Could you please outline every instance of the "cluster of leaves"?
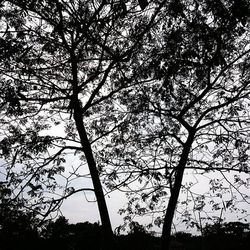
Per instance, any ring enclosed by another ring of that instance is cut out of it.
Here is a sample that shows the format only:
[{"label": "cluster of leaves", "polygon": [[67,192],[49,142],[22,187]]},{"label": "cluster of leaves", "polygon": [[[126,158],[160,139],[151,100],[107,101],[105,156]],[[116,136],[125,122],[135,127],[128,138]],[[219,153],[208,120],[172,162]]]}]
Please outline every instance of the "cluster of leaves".
[{"label": "cluster of leaves", "polygon": [[[230,182],[226,177],[227,173],[232,171],[249,173],[249,110],[249,3],[233,1],[172,1],[162,10],[159,24],[152,29],[143,46],[145,53],[137,56],[138,64],[133,70],[140,73],[135,76],[134,81],[144,82],[135,86],[129,91],[122,91],[116,101],[120,104],[118,120],[123,116],[127,120],[111,135],[110,144],[106,144],[98,155],[103,163],[102,169],[108,169],[106,183],[110,189],[118,189],[128,193],[129,202],[127,208],[120,211],[129,215],[124,218],[132,221],[136,213],[141,216],[150,213],[166,212],[169,197],[173,194],[176,178],[180,168],[193,169],[192,173],[206,176],[208,172],[218,170],[220,177],[210,181],[211,191],[204,198],[210,196],[214,210],[219,210],[224,207],[229,207],[237,209],[233,201],[239,196],[249,203],[249,195],[243,194],[239,185],[234,180]],[[195,211],[201,211],[204,207],[202,196],[192,193],[191,183],[187,192],[191,201],[196,197]],[[227,194],[226,203],[222,199],[217,203],[216,196]],[[162,224],[156,215],[155,222],[158,226]],[[244,186],[248,187],[249,183],[246,179]],[[187,152],[189,158],[183,160]],[[242,174],[239,178],[245,178]],[[116,147],[113,151],[114,143]]]},{"label": "cluster of leaves", "polygon": [[[81,175],[86,164],[86,159],[81,155],[83,151],[75,124],[72,118],[74,103],[73,99],[78,97],[81,109],[78,113],[79,118],[84,115],[84,122],[90,140],[93,144],[111,132],[110,127],[118,128],[117,118],[113,115],[114,109],[114,103],[109,99],[120,90],[132,85],[131,80],[133,76],[129,69],[133,65],[137,64],[134,54],[141,50],[141,39],[150,27],[156,15],[152,18],[139,10],[138,1],[75,1],[68,2],[60,1],[24,1],[2,1],[0,14],[1,22],[1,34],[0,47],[2,60],[0,68],[1,132],[1,158],[5,160],[3,166],[6,170],[2,177],[13,185],[13,190],[19,189],[16,195],[28,194],[34,197],[41,197],[43,191],[54,192],[56,187],[55,176],[61,174],[66,164],[63,154],[71,150],[80,155],[76,161],[80,162],[81,167],[74,166],[72,174],[66,178],[66,183],[70,185],[70,179]],[[144,9],[148,3],[144,1],[140,1],[139,5]],[[64,130],[59,136],[55,136],[55,130]],[[68,195],[68,185],[62,193]],[[73,85],[77,81],[78,87]],[[135,29],[140,27],[140,32]],[[75,75],[73,68],[77,70]]]},{"label": "cluster of leaves", "polygon": [[[1,156],[4,160],[5,171],[3,175],[5,180],[13,185],[14,197],[30,195],[39,205],[44,201],[41,193],[56,191],[55,176],[65,171],[65,154],[73,150],[76,162],[80,162],[79,167],[72,167],[73,171],[66,178],[66,183],[59,199],[48,204],[46,215],[57,208],[63,199],[76,192],[85,190],[72,188],[72,180],[84,176],[86,163],[95,173],[95,162],[106,186],[111,190],[127,191],[129,200],[127,209],[120,211],[128,213],[127,219],[131,222],[134,216],[161,212],[165,214],[169,207],[173,210],[168,216],[172,217],[180,191],[184,170],[191,169],[204,176],[210,171],[218,169],[230,187],[231,197],[219,203],[214,200],[211,204],[215,210],[234,206],[237,191],[245,201],[249,203],[249,196],[242,194],[241,186],[248,187],[249,182],[240,183],[236,177],[232,183],[225,177],[225,171],[249,172],[249,97],[250,91],[249,78],[250,74],[249,67],[250,54],[249,47],[249,19],[250,7],[247,1],[176,0],[166,1],[78,1],[50,1],[13,0],[2,1],[0,16],[2,25],[0,39],[1,62],[0,66]],[[203,210],[206,196],[194,195],[190,182],[184,188],[195,203],[194,210],[199,212]],[[218,178],[210,181],[212,198],[225,191]],[[162,217],[157,216],[153,223],[159,226],[163,223]],[[62,127],[65,131],[58,136],[54,133]],[[191,213],[185,213],[187,218]]]}]

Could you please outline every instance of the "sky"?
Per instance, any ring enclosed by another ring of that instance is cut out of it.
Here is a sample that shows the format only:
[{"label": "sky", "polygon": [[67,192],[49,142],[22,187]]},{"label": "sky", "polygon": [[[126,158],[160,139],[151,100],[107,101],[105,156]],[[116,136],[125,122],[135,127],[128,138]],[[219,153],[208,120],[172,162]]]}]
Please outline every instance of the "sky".
[{"label": "sky", "polygon": [[[64,202],[61,208],[62,213],[69,221],[71,223],[83,222],[88,221],[92,223],[96,222],[100,222],[100,218],[98,209],[93,192],[88,191],[84,193],[80,192],[73,195]],[[184,177],[183,183],[192,181],[192,191],[195,193],[204,193],[209,192],[209,181],[213,178],[219,179],[226,188],[228,183],[232,183],[234,178],[234,174],[227,174],[227,183],[222,181],[223,176],[215,172],[213,173],[201,175],[194,175],[191,171],[186,171]],[[119,209],[126,207],[127,200],[124,193],[117,191],[106,194],[106,200],[113,229],[123,224],[123,215],[118,214]],[[224,209],[223,212],[222,217],[227,219],[227,221],[236,221],[245,216],[246,221],[244,220],[241,222],[250,222],[250,217],[248,216],[250,213],[250,202],[248,199],[248,203],[244,201],[235,188],[232,192],[237,196],[239,203],[236,205],[240,208],[244,208],[247,212],[245,214],[230,212],[230,209]],[[183,218],[182,214],[184,213],[183,207],[179,207],[177,210],[174,223],[175,225],[175,230],[197,233],[194,229],[190,228],[187,229],[185,223],[182,222]],[[84,187],[88,188],[92,188],[92,184],[91,179],[83,178],[73,180],[71,184],[76,188],[80,188]],[[201,216],[220,216],[221,210],[217,210],[212,213],[207,203],[205,209],[208,213],[206,214],[201,211]],[[151,216],[145,216],[137,219],[143,226],[151,222]],[[67,155],[68,161],[65,163],[70,162],[75,166],[79,163],[73,155]],[[249,194],[249,190],[242,185],[239,184],[238,190],[245,194]],[[3,180],[4,169],[3,166],[4,161],[0,161],[0,180]],[[249,174],[241,174],[241,178],[250,184],[250,178]],[[180,195],[180,201],[184,201],[187,197],[187,193],[183,192]],[[222,197],[226,203],[230,198],[230,192],[229,192]],[[161,229],[155,226],[151,229],[159,234]],[[192,201],[191,201],[188,208],[191,212],[194,205]],[[82,167],[87,172],[87,167],[86,165]],[[196,211],[196,219],[199,215]],[[218,197],[214,199],[221,200]],[[66,171],[70,172],[70,168]],[[61,180],[61,184],[63,184],[63,180]],[[202,224],[205,225],[205,220]],[[209,202],[209,198],[206,202]]]},{"label": "sky", "polygon": [[[88,221],[92,223],[96,222],[100,222],[100,218],[98,209],[94,194],[93,192],[88,191],[84,194],[82,191],[73,195],[64,202],[61,208],[62,215],[68,219],[70,223],[75,223]],[[228,183],[232,183],[234,179],[234,174],[227,173],[227,182],[222,181],[223,176],[216,172],[200,175],[194,175],[191,171],[186,171],[184,177],[183,183],[192,182],[192,191],[195,193],[204,193],[209,192],[209,181],[213,178],[220,180],[223,186],[227,187]],[[119,209],[126,207],[127,200],[124,193],[117,191],[106,194],[106,200],[113,229],[123,224],[123,218],[126,214],[122,215],[118,214]],[[222,218],[224,218],[228,221],[238,221],[239,218],[246,217],[241,221],[250,223],[250,200],[244,201],[235,188],[234,190],[227,189],[228,192],[223,196],[225,203],[230,200],[231,192],[237,196],[238,202],[236,205],[239,208],[243,208],[246,210],[246,214],[237,213],[233,211],[231,213],[229,208],[223,210]],[[186,228],[186,224],[181,221],[185,218],[181,215],[186,212],[183,206],[178,208],[176,214],[174,222],[174,231],[183,231],[197,234],[198,232],[192,228]],[[80,187],[92,188],[92,184],[91,179],[81,178],[80,179],[76,179],[71,183],[74,187],[82,188]],[[208,204],[211,199],[206,199],[207,204],[203,209],[207,211],[207,215],[203,212],[200,213],[201,217],[212,216],[220,217],[221,210],[219,210],[212,212]],[[144,216],[136,219],[140,224],[145,225],[151,222],[151,216]],[[239,184],[238,191],[240,191],[244,194],[249,194],[249,190],[242,185]],[[3,180],[4,170],[3,161],[0,161],[0,180]],[[250,178],[249,174],[243,174],[242,172],[241,177],[245,182],[250,183]],[[180,195],[180,201],[184,201],[187,197],[187,193],[183,192]],[[161,228],[154,226],[151,230],[160,234]],[[194,205],[191,200],[188,207],[189,211],[192,211]],[[67,157],[69,162],[75,162],[72,155]],[[221,201],[221,199],[216,196],[215,200]],[[199,216],[199,212],[195,213],[197,219]],[[204,220],[201,225],[204,226],[206,222]],[[86,171],[87,167],[85,164],[84,168]],[[77,160],[76,163],[72,165],[78,165]]]},{"label": "sky", "polygon": [[[87,201],[83,193],[82,192],[74,195],[64,202],[61,208],[63,214],[71,223],[84,222],[84,221],[95,222],[100,221],[100,218],[96,202]],[[123,223],[123,216],[118,214],[118,210],[125,207],[127,201],[125,195],[121,193],[117,191],[109,194],[106,198],[108,208],[110,215],[112,225],[114,229]],[[212,176],[221,180],[222,176],[212,173],[214,174],[200,176],[198,180],[198,184],[193,186],[193,192],[199,193],[208,192],[208,184]],[[181,212],[176,214],[176,222],[177,230],[186,230],[184,223],[181,223],[182,219],[181,213],[182,209],[177,209]],[[230,213],[229,209],[225,209],[222,216],[227,216],[228,220],[238,220],[240,215],[239,215],[234,212]],[[91,182],[81,179],[74,182],[74,185],[81,187],[92,187]],[[240,202],[236,205],[245,209],[250,215],[250,203],[244,202]],[[197,180],[190,174],[186,173],[184,183],[193,179],[195,184]],[[144,217],[138,220],[143,224],[145,224],[150,221],[150,217]],[[57,128],[51,131],[53,135],[61,135],[61,130]],[[87,195],[88,199],[92,201],[95,199],[93,193],[88,192]],[[185,200],[187,195],[185,192],[180,195],[180,201]],[[250,191],[243,187],[239,187],[244,194]],[[223,184],[227,185],[233,181],[233,174],[229,178],[229,182]],[[242,200],[239,193],[237,194],[237,190],[233,188],[233,192],[237,195],[239,199]],[[218,210],[214,212],[214,216],[219,216],[221,211],[222,210]],[[224,201],[230,200],[230,193],[227,193]],[[250,182],[249,176],[244,175],[245,180]],[[193,204],[191,201],[189,209],[192,210]],[[2,179],[1,172],[2,170],[0,167],[0,182]],[[159,231],[161,230],[155,227],[154,228],[155,231]],[[249,217],[246,217],[247,221],[250,222]],[[214,199],[220,199],[219,197]],[[74,163],[77,165],[77,162]],[[1,167],[1,161],[0,164]]]},{"label": "sky", "polygon": [[[71,197],[63,204],[62,209],[63,215],[68,219],[70,223],[74,223],[88,221],[93,223],[94,222],[100,221],[99,213],[96,202],[88,202],[82,193],[78,193]],[[113,229],[123,224],[123,215],[118,215],[118,210],[121,208],[125,208],[127,201],[125,195],[120,193],[118,190],[106,196],[106,200],[110,215],[110,217]],[[247,221],[243,220],[241,221],[250,223],[250,203],[244,202],[239,202],[237,205],[238,207],[246,209],[247,213],[245,214],[237,213],[234,211],[230,211],[230,209],[223,209],[222,214],[222,218],[226,221],[237,221],[244,216]],[[192,189],[194,193],[204,193],[209,191],[208,186],[210,178],[222,178],[218,173],[212,173],[210,174],[199,176],[198,183],[194,184]],[[175,217],[174,226],[174,231],[181,231],[190,232],[195,234],[199,233],[193,228],[187,228],[185,223],[182,222],[183,218],[180,213],[183,213],[182,207],[179,207]],[[208,207],[203,209],[209,213],[200,213],[201,217],[211,216],[211,217],[215,216],[219,217],[222,210],[212,211]],[[151,216],[147,216],[135,219],[141,224],[145,225],[151,221]],[[185,174],[183,183],[193,181],[193,182],[197,181],[190,172]],[[161,233],[161,228],[154,226],[151,230],[157,233]],[[186,193],[180,193],[180,201],[186,200]],[[245,174],[242,174],[242,179],[250,181],[249,175]],[[238,189],[244,193],[248,194],[250,191],[242,187]],[[230,197],[230,192],[222,197],[226,202]],[[89,193],[87,196],[89,200],[94,200],[94,195]],[[228,175],[229,181],[233,181],[233,174]],[[192,211],[193,203],[191,202],[189,206],[189,211]],[[205,226],[206,221],[202,221],[203,226]],[[242,200],[238,194],[238,201]],[[198,213],[196,211],[196,217],[198,217]],[[227,187],[226,183],[223,184]],[[219,200],[221,198],[216,198]],[[208,198],[207,202],[210,200]]]}]

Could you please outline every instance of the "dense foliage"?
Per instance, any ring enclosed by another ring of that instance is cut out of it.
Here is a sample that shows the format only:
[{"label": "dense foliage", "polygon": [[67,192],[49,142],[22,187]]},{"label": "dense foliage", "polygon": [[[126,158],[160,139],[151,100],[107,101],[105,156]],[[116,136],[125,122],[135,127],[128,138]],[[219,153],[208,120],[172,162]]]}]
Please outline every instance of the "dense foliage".
[{"label": "dense foliage", "polygon": [[[154,204],[159,202],[161,209],[165,210],[164,206],[166,193],[170,194],[174,191],[177,178],[182,176],[184,169],[192,169],[199,174],[204,174],[218,170],[222,177],[210,180],[211,192],[211,198],[228,191],[221,186],[223,177],[228,172],[249,172],[249,110],[249,21],[248,23],[249,4],[244,1],[236,5],[236,1],[174,1],[168,7],[161,12],[163,18],[159,21],[159,25],[150,31],[148,39],[144,46],[144,52],[138,59],[139,64],[136,69],[140,72],[135,80],[147,79],[146,83],[136,86],[130,91],[124,90],[119,97],[121,107],[120,112],[128,114],[127,123],[118,131],[112,135],[111,142],[103,151],[103,160],[108,158],[107,166],[113,165],[114,169],[107,184],[114,188],[128,178],[132,181],[128,189],[125,185],[124,190],[135,190],[132,197],[134,208],[130,207],[128,211],[144,214],[147,210],[158,211]],[[236,174],[229,192],[240,192],[240,187],[247,186],[249,181]],[[233,195],[224,202],[211,203],[215,210],[234,204]],[[196,198],[195,209],[200,210],[205,207],[205,196],[200,196]],[[138,200],[146,202],[146,207],[139,207]],[[141,183],[137,192],[133,180]],[[191,185],[185,187],[187,192],[191,191]],[[246,195],[242,194],[243,199],[250,199]],[[115,152],[110,149],[116,144]]]},{"label": "dense foliage", "polygon": [[[237,173],[249,173],[249,100],[250,88],[249,84],[250,36],[249,22],[250,6],[247,0],[236,1],[220,0],[119,1],[57,0],[52,1],[12,0],[1,2],[0,68],[1,178],[1,207],[12,206],[25,209],[44,218],[59,209],[64,199],[78,192],[94,191],[97,201],[106,243],[112,236],[112,230],[101,181],[111,190],[127,191],[129,200],[127,209],[120,211],[127,213],[126,220],[131,223],[135,215],[153,214],[152,224],[163,226],[163,249],[169,247],[171,228],[181,189],[186,193],[187,199],[180,202],[185,207],[181,213],[185,221],[198,227],[202,226],[201,220],[206,217],[209,210],[238,209],[238,202],[249,202],[249,195],[244,193],[250,183],[248,178]],[[183,177],[189,170],[206,177],[208,172],[218,171],[220,177],[210,177],[208,194],[194,193],[191,181],[184,186]],[[194,214],[198,220],[186,209],[192,201]],[[226,174],[236,173],[232,180]],[[91,177],[92,183],[87,182],[86,177]]]},{"label": "dense foliage", "polygon": [[[106,167],[114,165],[106,184],[112,189],[120,188],[121,191],[127,192],[130,200],[127,207],[120,213],[127,213],[125,219],[129,221],[134,220],[135,215],[143,216],[150,213],[154,215],[152,224],[163,226],[163,237],[170,234],[172,221],[183,182],[184,173],[190,173],[202,175],[209,179],[210,190],[206,194],[194,191],[194,180],[198,180],[198,176],[182,187],[187,199],[179,202],[185,206],[183,210],[178,206],[182,219],[192,226],[200,227],[200,220],[207,219],[210,209],[217,211],[232,209],[244,213],[244,209],[238,206],[240,201],[249,203],[249,196],[247,190],[249,186],[249,179],[247,175],[241,175],[237,173],[249,173],[249,93],[249,57],[250,53],[249,40],[249,3],[245,1],[172,1],[160,12],[161,18],[157,26],[148,33],[147,42],[143,45],[144,53],[137,55],[138,64],[135,70],[140,73],[136,75],[135,81],[139,81],[143,78],[147,80],[144,84],[139,84],[129,91],[124,89],[118,99],[121,114],[127,114],[126,123],[117,132],[112,134],[110,144],[107,143],[102,153],[102,160],[106,159]],[[210,176],[206,173],[216,171],[217,175]],[[193,208],[186,206],[189,202],[193,203]],[[164,216],[156,216],[160,211]],[[111,150],[115,143],[116,151]],[[229,177],[234,173],[234,178]]]},{"label": "dense foliage", "polygon": [[[56,221],[48,221],[39,232],[33,227],[31,229],[32,222],[23,213],[15,223],[11,222],[7,225],[1,227],[0,231],[1,249],[5,250],[9,249],[16,250],[46,249],[50,250],[57,249],[67,250],[71,249],[75,250],[82,249],[100,249],[101,230],[101,226],[97,223],[92,224],[88,222],[71,224],[63,217],[59,217]],[[171,249],[183,249],[187,250],[210,249],[218,250],[231,249],[237,249],[242,250],[247,248],[250,241],[250,232],[249,224],[234,222],[215,224],[210,224],[205,227],[203,236],[196,236],[189,233],[182,232],[178,232],[173,235],[171,239]],[[135,223],[126,234],[116,235],[115,239],[118,244],[118,249],[123,250],[131,249],[140,250],[146,249],[151,250],[159,249],[160,243],[160,238],[152,234],[146,232],[141,225]]]}]

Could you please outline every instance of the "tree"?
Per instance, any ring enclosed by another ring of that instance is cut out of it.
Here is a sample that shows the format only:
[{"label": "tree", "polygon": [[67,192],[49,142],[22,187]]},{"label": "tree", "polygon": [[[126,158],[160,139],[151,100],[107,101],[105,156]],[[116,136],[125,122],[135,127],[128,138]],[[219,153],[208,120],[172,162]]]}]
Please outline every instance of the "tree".
[{"label": "tree", "polygon": [[[1,69],[1,122],[3,128],[1,148],[5,162],[5,178],[14,186],[13,198],[28,193],[32,198],[39,213],[44,202],[44,190],[56,191],[55,175],[65,172],[65,154],[71,151],[79,155],[80,161],[88,164],[100,212],[106,240],[112,237],[112,231],[99,175],[112,165],[113,169],[104,180],[110,189],[119,189],[124,185],[134,190],[135,197],[131,197],[127,212],[133,214],[133,206],[139,215],[156,209],[156,205],[165,201],[166,191],[171,192],[168,207],[161,207],[165,215],[162,246],[165,250],[169,243],[172,221],[180,191],[184,170],[188,168],[196,169],[203,173],[211,170],[248,172],[248,115],[247,111],[249,88],[249,40],[248,5],[247,1],[168,1],[153,1],[147,6],[148,11],[141,12],[146,1],[135,2],[111,1],[23,1],[3,1],[1,16],[3,24],[1,43],[2,56]],[[57,209],[63,199],[76,192],[93,189],[83,187],[77,190],[72,185],[72,178],[85,176],[79,169],[73,169],[66,178],[64,192],[58,199],[48,200],[48,209],[45,215]],[[221,190],[220,180],[212,180],[211,185],[214,192]],[[65,128],[64,136],[53,136],[54,131],[61,126]],[[198,196],[196,210],[204,209],[204,199]],[[136,191],[135,184],[128,185],[137,180],[142,183]],[[148,206],[141,207],[140,200],[147,202]],[[226,205],[233,202],[233,195]],[[161,224],[160,218],[154,222]],[[55,130],[48,134],[48,129]],[[240,180],[241,185],[248,185]],[[249,199],[242,194],[243,199]]]},{"label": "tree", "polygon": [[[118,92],[139,83],[132,81],[134,72],[129,71],[131,66],[137,63],[135,54],[141,51],[143,38],[155,23],[164,2],[155,1],[152,5],[150,15],[138,8],[138,1],[62,1],[58,0],[52,1],[14,0],[1,2],[1,69],[1,122],[2,126],[1,145],[4,173],[4,177],[13,191],[11,195],[13,201],[23,196],[33,206],[25,207],[36,211],[45,217],[59,208],[62,201],[69,196],[79,191],[94,191],[100,213],[104,236],[107,244],[112,235],[112,229],[100,179],[101,164],[95,160],[99,145],[99,140],[108,136],[123,124],[123,120],[116,120],[115,113],[115,103],[111,100]],[[86,176],[86,170],[82,170],[87,163],[93,184],[93,188],[84,187],[77,189],[72,184],[74,178],[81,178]],[[78,158],[79,166],[73,167],[71,172],[64,169],[68,163],[64,156],[72,151]],[[58,190],[56,175],[61,175],[66,182],[58,198],[53,197]],[[58,129],[64,129],[64,135],[54,135]],[[44,213],[43,204],[47,205]]]},{"label": "tree", "polygon": [[[162,239],[162,249],[168,249],[172,223],[182,185],[184,172],[191,168],[201,175],[210,172],[218,171],[230,187],[227,191],[223,186],[223,181],[218,178],[210,180],[210,194],[212,207],[216,210],[234,208],[236,193],[240,195],[242,201],[249,202],[249,196],[240,191],[243,186],[248,187],[249,183],[236,174],[231,182],[226,175],[229,172],[249,173],[249,125],[250,119],[248,110],[250,89],[249,82],[249,61],[250,57],[249,42],[249,3],[245,1],[171,1],[161,12],[162,18],[157,28],[153,29],[144,47],[145,54],[140,57],[140,62],[135,71],[140,72],[135,80],[148,79],[147,84],[135,86],[131,92],[124,90],[120,96],[121,112],[127,114],[127,123],[116,133],[112,134],[112,141],[116,143],[116,157],[107,157],[110,149],[108,143],[102,154],[110,160],[106,164],[114,166],[107,184],[111,189],[116,188],[129,193],[130,198],[127,209],[120,211],[128,213],[127,219],[131,220],[135,214],[144,215],[150,212],[157,213],[160,209],[165,216],[154,219],[157,225],[163,224]],[[194,210],[200,212],[205,210],[206,203],[205,196],[195,196],[192,192],[192,184],[184,187],[194,202]],[[168,194],[170,199],[165,199]]]},{"label": "tree", "polygon": [[22,200],[17,200],[14,202],[10,202],[11,197],[11,190],[3,183],[1,183],[0,190],[0,241],[1,239],[3,249],[33,249],[37,243],[38,239],[38,234],[37,225],[39,225],[39,220],[36,216],[36,211],[25,213],[22,209],[23,205],[24,205]]}]

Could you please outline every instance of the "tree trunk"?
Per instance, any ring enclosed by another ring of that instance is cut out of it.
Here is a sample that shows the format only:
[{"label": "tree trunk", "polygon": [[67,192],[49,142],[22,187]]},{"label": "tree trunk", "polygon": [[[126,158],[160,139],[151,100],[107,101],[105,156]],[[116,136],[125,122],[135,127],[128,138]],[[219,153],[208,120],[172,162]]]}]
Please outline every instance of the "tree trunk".
[{"label": "tree trunk", "polygon": [[94,190],[97,201],[99,211],[102,225],[102,231],[104,239],[104,245],[105,243],[104,249],[111,249],[111,244],[113,244],[113,233],[110,220],[108,211],[104,195],[102,187],[97,168],[92,151],[90,143],[87,136],[85,128],[83,122],[82,117],[79,117],[75,112],[74,117],[76,124],[77,129],[79,134],[82,146],[88,165],[94,188]]},{"label": "tree trunk", "polygon": [[98,206],[100,216],[102,225],[103,249],[107,250],[110,249],[114,249],[114,238],[108,211],[99,175],[91,146],[84,126],[82,110],[79,98],[78,97],[78,80],[77,75],[78,77],[77,61],[73,53],[71,55],[72,71],[72,75],[73,79],[72,82],[73,90],[73,94],[71,100],[70,108],[71,108],[73,112],[73,116],[75,123],[80,139],[82,149],[85,155],[90,172],[91,177]]},{"label": "tree trunk", "polygon": [[193,141],[194,137],[194,133],[190,133],[185,144],[184,145],[181,157],[179,163],[177,167],[176,172],[173,188],[172,188],[168,205],[164,220],[162,233],[161,240],[161,248],[162,250],[166,250],[170,249],[171,233],[171,228],[173,219],[177,204],[180,191],[184,172],[188,157]]}]

